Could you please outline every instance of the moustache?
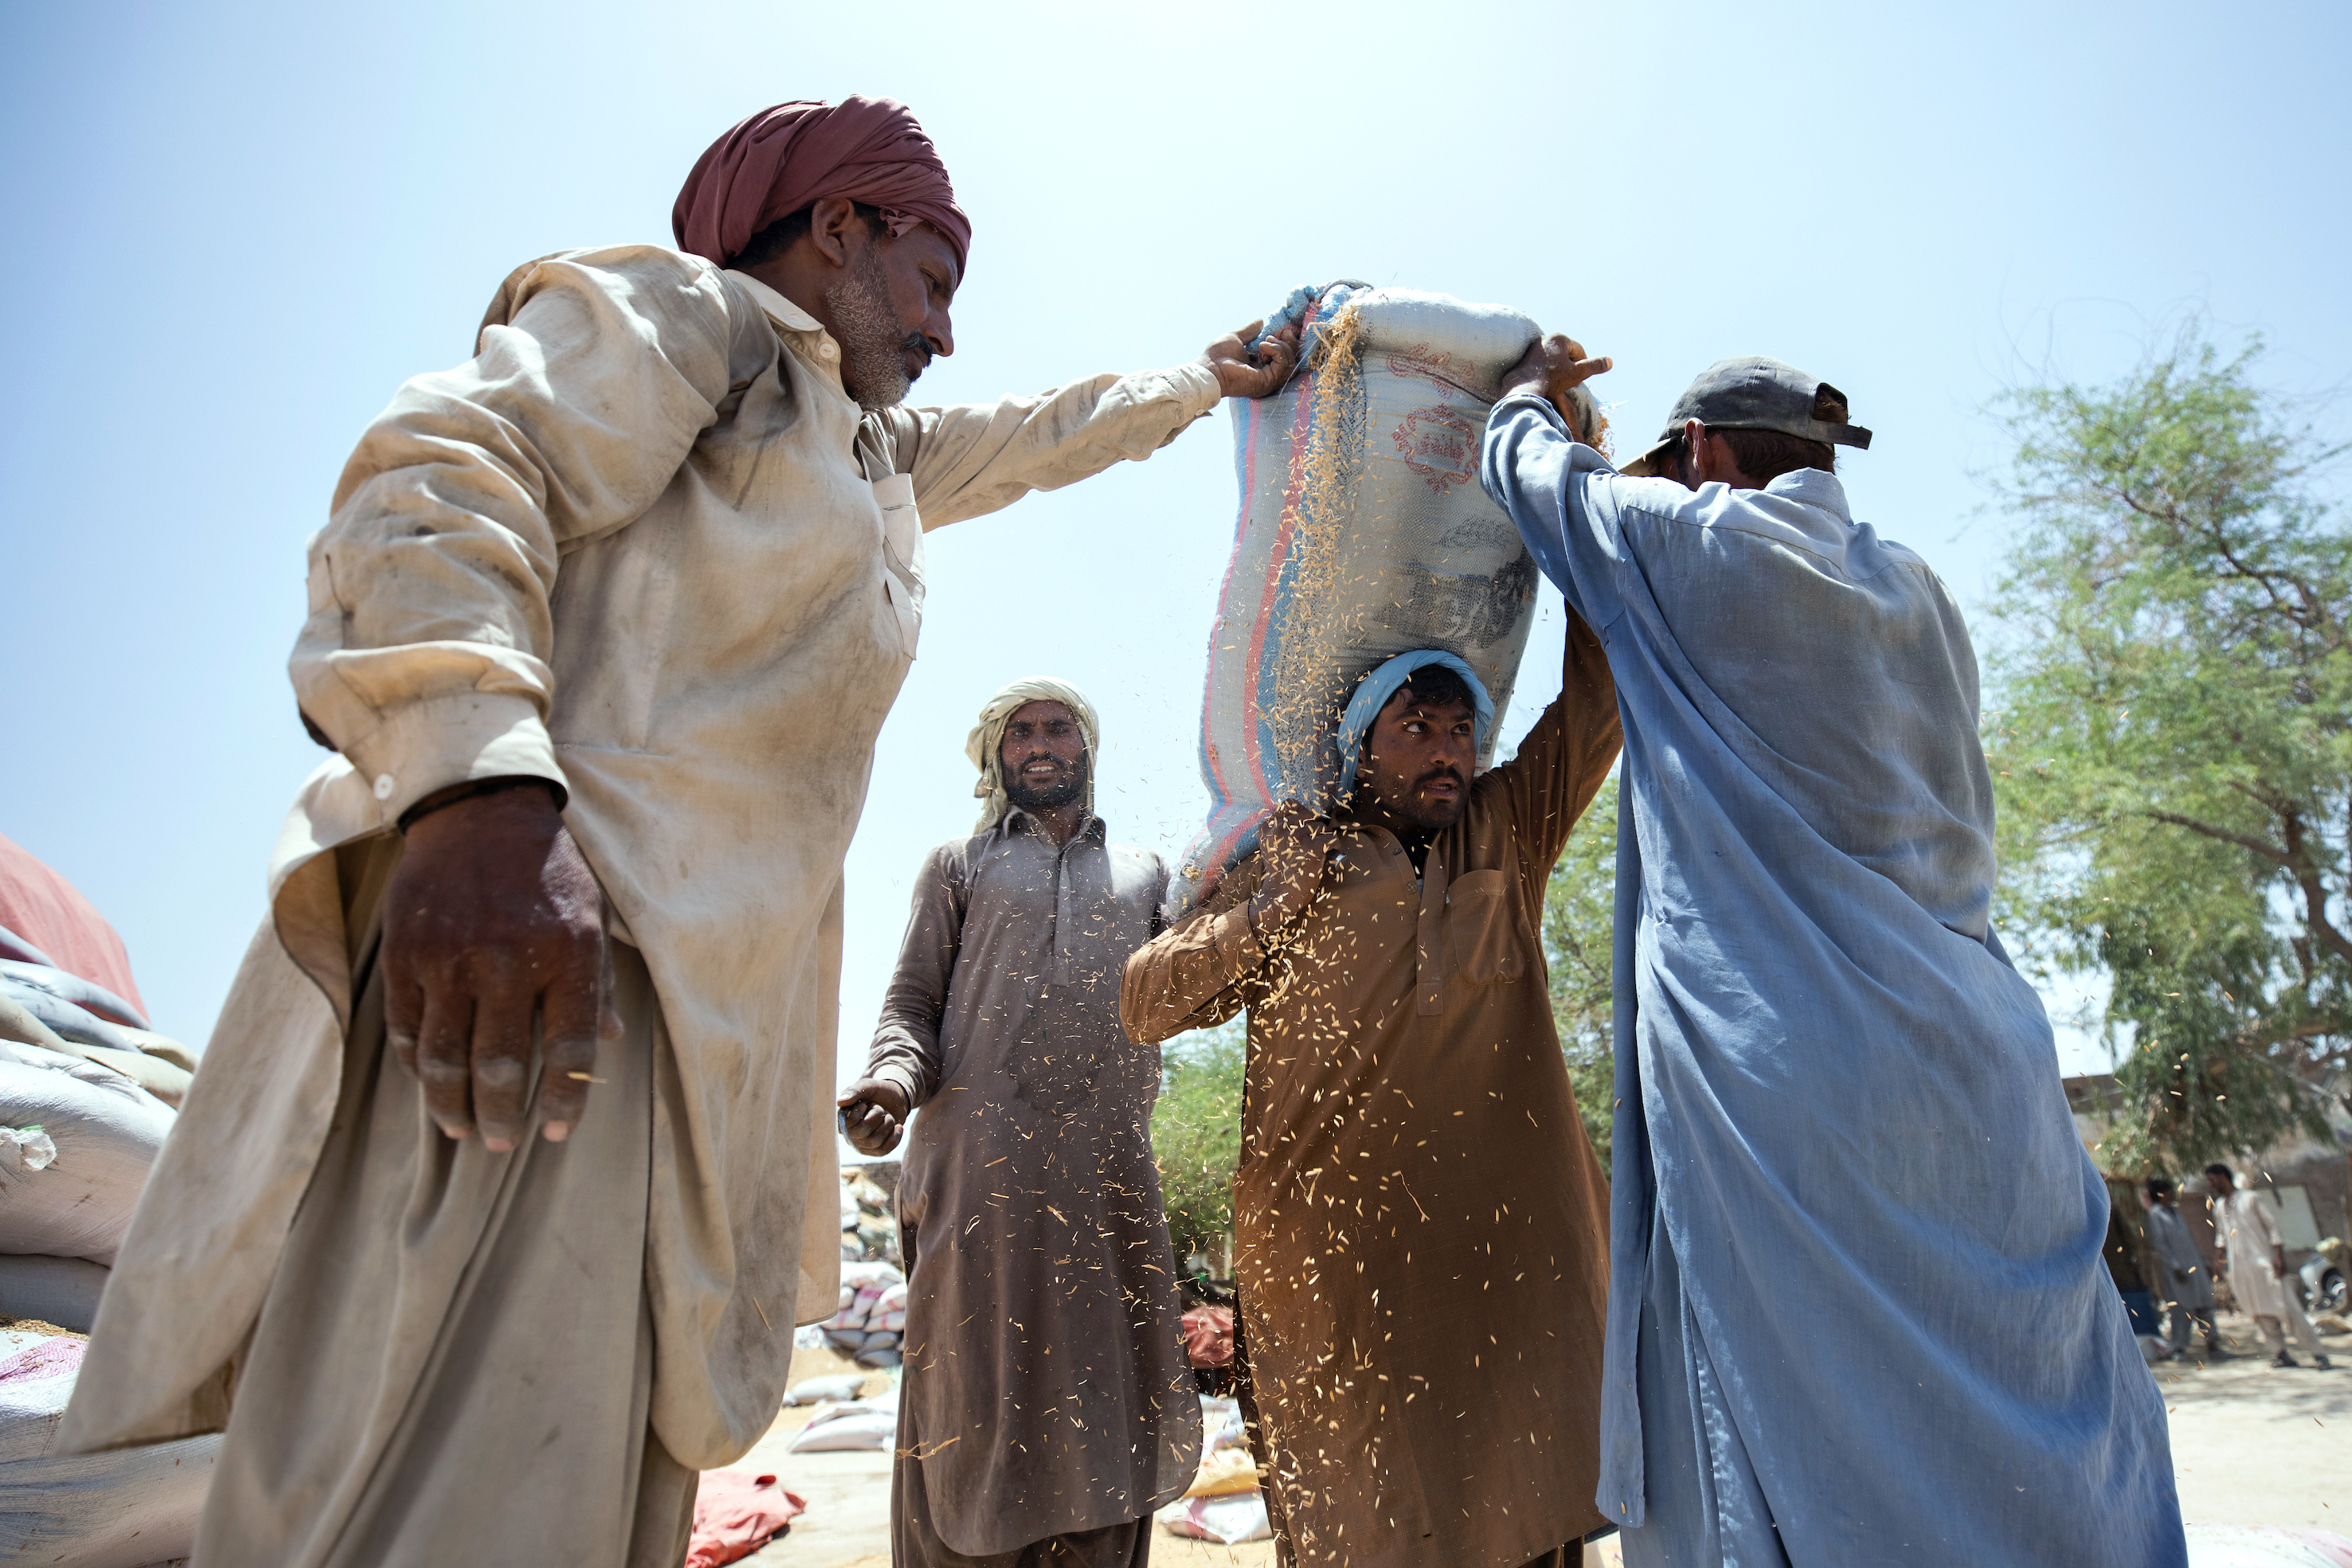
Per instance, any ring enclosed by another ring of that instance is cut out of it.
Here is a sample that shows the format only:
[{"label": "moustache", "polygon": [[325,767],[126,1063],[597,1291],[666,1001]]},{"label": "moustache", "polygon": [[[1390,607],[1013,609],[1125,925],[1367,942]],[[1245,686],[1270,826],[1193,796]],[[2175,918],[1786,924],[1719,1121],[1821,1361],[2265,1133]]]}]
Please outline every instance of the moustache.
[{"label": "moustache", "polygon": [[1450,765],[1441,765],[1427,772],[1415,781],[1415,787],[1420,788],[1442,779],[1453,779],[1458,785],[1465,782],[1459,770]]},{"label": "moustache", "polygon": [[925,335],[919,331],[908,335],[900,346],[903,352],[919,355],[919,366],[911,375],[919,375],[922,370],[927,369],[935,356]]}]

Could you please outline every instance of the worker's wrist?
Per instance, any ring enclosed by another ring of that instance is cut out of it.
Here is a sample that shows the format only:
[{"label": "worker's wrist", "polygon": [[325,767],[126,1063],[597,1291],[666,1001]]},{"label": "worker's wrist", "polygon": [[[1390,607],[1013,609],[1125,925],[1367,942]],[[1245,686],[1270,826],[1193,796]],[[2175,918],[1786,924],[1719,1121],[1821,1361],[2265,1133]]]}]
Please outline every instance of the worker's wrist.
[{"label": "worker's wrist", "polygon": [[401,815],[396,825],[402,835],[407,834],[419,821],[435,812],[459,802],[514,789],[535,787],[546,790],[551,801],[560,812],[566,800],[565,790],[552,780],[534,776],[517,775],[463,781],[436,791],[423,798]]}]

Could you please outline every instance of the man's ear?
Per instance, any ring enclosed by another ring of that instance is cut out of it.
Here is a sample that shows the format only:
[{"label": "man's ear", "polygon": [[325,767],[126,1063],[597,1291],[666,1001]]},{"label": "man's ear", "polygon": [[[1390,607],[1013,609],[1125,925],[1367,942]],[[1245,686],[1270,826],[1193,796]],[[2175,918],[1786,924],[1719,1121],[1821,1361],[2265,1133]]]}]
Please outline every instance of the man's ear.
[{"label": "man's ear", "polygon": [[872,243],[870,228],[857,212],[854,200],[829,196],[814,204],[811,210],[810,237],[819,253],[835,267],[846,267],[863,246]]}]

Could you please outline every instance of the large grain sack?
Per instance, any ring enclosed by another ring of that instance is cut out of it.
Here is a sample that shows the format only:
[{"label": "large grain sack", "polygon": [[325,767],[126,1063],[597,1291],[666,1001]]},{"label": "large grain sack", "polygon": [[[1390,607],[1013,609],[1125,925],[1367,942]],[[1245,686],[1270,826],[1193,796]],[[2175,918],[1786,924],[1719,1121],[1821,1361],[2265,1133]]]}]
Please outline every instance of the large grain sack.
[{"label": "large grain sack", "polygon": [[64,1568],[140,1568],[184,1556],[190,1552],[221,1441],[217,1435],[88,1456],[57,1457],[50,1452],[55,1431],[78,1374],[83,1341],[51,1337],[0,1360],[0,1563],[57,1564]]},{"label": "large grain sack", "polygon": [[2191,1524],[2186,1528],[2189,1568],[2352,1568],[2352,1540],[2332,1531],[2305,1528]]},{"label": "large grain sack", "polygon": [[27,1319],[83,1333],[90,1333],[102,1291],[111,1272],[108,1268],[86,1260],[43,1256],[0,1254],[0,1318]]},{"label": "large grain sack", "polygon": [[19,1044],[0,1043],[0,1252],[81,1259],[110,1267],[154,1157],[175,1119],[172,1109],[117,1073],[88,1061]]},{"label": "large grain sack", "polygon": [[[1464,659],[1487,689],[1498,715],[1507,708],[1533,615],[1538,572],[1509,518],[1486,497],[1476,476],[1484,426],[1501,376],[1541,333],[1535,321],[1517,311],[1424,292],[1343,282],[1297,290],[1265,327],[1268,335],[1302,321],[1300,371],[1276,396],[1234,402],[1240,517],[1210,644],[1200,756],[1212,809],[1170,884],[1171,915],[1191,908],[1255,842],[1258,823],[1276,801],[1297,799],[1320,812],[1331,807],[1338,759],[1330,737],[1352,687],[1376,664],[1402,652],[1438,648]],[[1597,441],[1603,423],[1589,392],[1576,391],[1578,434]],[[1477,760],[1491,763],[1495,737],[1490,727]]]}]

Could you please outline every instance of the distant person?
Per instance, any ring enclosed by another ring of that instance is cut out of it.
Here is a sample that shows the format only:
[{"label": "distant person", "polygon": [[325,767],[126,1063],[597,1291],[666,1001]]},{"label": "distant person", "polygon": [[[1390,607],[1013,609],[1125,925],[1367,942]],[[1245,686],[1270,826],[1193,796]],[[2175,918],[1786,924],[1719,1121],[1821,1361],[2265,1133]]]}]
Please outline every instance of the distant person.
[{"label": "distant person", "polygon": [[[1292,368],[1287,342],[1252,362],[1235,337],[1173,369],[1080,376],[1045,394],[958,407],[908,407],[910,384],[954,344],[950,309],[965,277],[971,228],[936,150],[904,104],[856,97],[763,109],[708,148],[675,202],[672,246],[630,244],[541,256],[499,286],[466,363],[407,382],[359,440],[309,553],[309,616],[290,664],[303,722],[337,756],[311,776],[279,837],[270,904],[118,1260],[57,1447],[76,1453],[226,1428],[194,1556],[215,1568],[493,1563],[663,1568],[682,1559],[700,1469],[732,1463],[773,1424],[799,1320],[832,1312],[838,1266],[832,1102],[846,850],[866,797],[875,739],[914,657],[925,595],[921,533],[1153,453],[1229,395],[1272,392]],[[557,125],[496,173],[529,203],[537,164],[566,144]]]},{"label": "distant person", "polygon": [[2140,1265],[2137,1240],[2111,1194],[2107,1230],[2102,1252],[2112,1281],[2125,1306],[2134,1335],[2154,1337],[2160,1333],[2161,1325],[2157,1317],[2153,1298]]},{"label": "distant person", "polygon": [[1286,801],[1200,907],[1128,962],[1121,1005],[1131,1034],[1152,1041],[1248,1013],[1242,1156],[1235,1180],[1236,1381],[1255,1431],[1278,1562],[1364,1568],[1506,1568],[1578,1562],[1582,1538],[1605,1523],[1592,1503],[1605,1272],[1605,1186],[1572,1096],[1550,1004],[1540,934],[1549,874],[1618,753],[1616,709],[1598,639],[1571,617],[1559,695],[1507,762],[1479,773],[1479,747],[1498,716],[1466,663],[1433,650],[1391,657],[1362,678],[1338,727],[1340,803],[1326,816]]},{"label": "distant person", "polygon": [[888,1153],[917,1107],[898,1196],[909,1284],[890,1519],[895,1568],[1114,1568],[1148,1560],[1157,1508],[1185,1493],[1201,1461],[1201,1418],[1150,1132],[1160,1054],[1122,1030],[1117,1005],[1122,964],[1153,935],[1169,876],[1156,853],[1111,842],[1094,804],[1098,719],[1085,695],[1064,682],[1034,677],[1013,683],[989,699],[967,744],[985,804],[976,833],[938,846],[917,876],[909,922],[863,1075],[839,1101],[848,1138],[865,1154]]},{"label": "distant person", "polygon": [[2219,1360],[2229,1357],[2213,1321],[2214,1299],[2211,1272],[2177,1207],[2177,1188],[2170,1177],[2150,1177],[2145,1188],[2152,1245],[2167,1273],[2166,1291],[2172,1303],[2168,1333],[2175,1360],[2187,1354],[2193,1327],[2203,1331],[2205,1359]]},{"label": "distant person", "polygon": [[2236,1188],[2231,1168],[2217,1162],[2204,1168],[2209,1191],[2213,1197],[2217,1224],[2227,1260],[2228,1281],[2238,1309],[2254,1321],[2277,1367],[2297,1365],[2285,1345],[2289,1331],[2319,1369],[2330,1368],[2330,1360],[2322,1351],[2315,1330],[2302,1309],[2298,1287],[2290,1281],[2284,1248],[2271,1208],[2254,1191]]},{"label": "distant person", "polygon": [[1619,815],[1611,1296],[1599,1501],[1622,1531],[1627,1567],[1903,1563],[1913,1568],[2046,1563],[2075,1568],[2179,1568],[2187,1560],[2162,1404],[2099,1263],[2111,1203],[2069,1114],[2045,1010],[1992,931],[1993,791],[1979,737],[1978,668],[1958,606],[1923,559],[1853,518],[1833,449],[1870,444],[1839,390],[1776,359],[1721,361],[1682,393],[1655,444],[1620,471],[1573,435],[1552,399],[1608,365],[1552,337],[1507,374],[1485,430],[1482,482],[1516,521],[1538,566],[1606,643],[1625,734]]}]

